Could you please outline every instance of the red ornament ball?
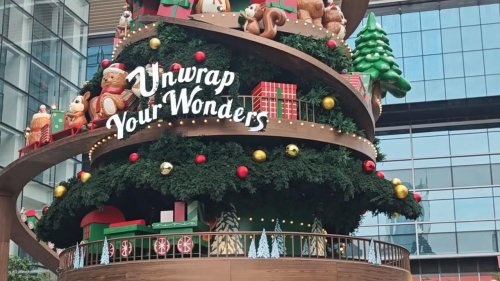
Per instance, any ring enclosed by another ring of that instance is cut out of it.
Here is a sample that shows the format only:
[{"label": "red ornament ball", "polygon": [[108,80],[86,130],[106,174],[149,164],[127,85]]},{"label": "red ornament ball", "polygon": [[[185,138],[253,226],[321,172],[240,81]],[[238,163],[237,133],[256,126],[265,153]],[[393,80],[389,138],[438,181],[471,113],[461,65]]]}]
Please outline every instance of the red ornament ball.
[{"label": "red ornament ball", "polygon": [[249,172],[248,168],[246,166],[240,165],[242,166],[238,166],[236,170],[236,173],[239,178],[242,179],[246,178],[248,176]]},{"label": "red ornament ball", "polygon": [[413,198],[418,202],[420,202],[422,198],[420,194],[418,193],[413,193]]},{"label": "red ornament ball", "polygon": [[197,164],[201,164],[206,163],[207,159],[205,155],[201,154],[197,154],[195,157],[194,162]]},{"label": "red ornament ball", "polygon": [[85,171],[81,171],[77,173],[77,179],[81,179],[81,177],[84,172]]},{"label": "red ornament ball", "polygon": [[206,57],[206,54],[202,51],[198,51],[194,54],[194,58],[197,63],[201,63],[205,61]]},{"label": "red ornament ball", "polygon": [[332,49],[337,47],[337,44],[334,39],[329,39],[326,43],[327,46],[331,49]]},{"label": "red ornament ball", "polygon": [[170,68],[170,71],[174,73],[178,73],[182,67],[182,65],[178,63],[173,63]]},{"label": "red ornament ball", "polygon": [[109,65],[110,67],[111,61],[108,59],[103,59],[101,63],[102,68],[104,69],[108,67]]},{"label": "red ornament ball", "polygon": [[45,215],[48,211],[49,210],[49,206],[44,206],[42,210],[42,215]]},{"label": "red ornament ball", "polygon": [[385,179],[385,174],[381,171],[377,171],[376,174],[376,176],[382,179]]},{"label": "red ornament ball", "polygon": [[363,163],[363,170],[367,173],[371,173],[376,169],[376,165],[373,161],[369,160],[365,160]]},{"label": "red ornament ball", "polygon": [[140,157],[141,156],[137,153],[131,153],[129,156],[129,161],[132,163],[134,163],[138,161]]}]

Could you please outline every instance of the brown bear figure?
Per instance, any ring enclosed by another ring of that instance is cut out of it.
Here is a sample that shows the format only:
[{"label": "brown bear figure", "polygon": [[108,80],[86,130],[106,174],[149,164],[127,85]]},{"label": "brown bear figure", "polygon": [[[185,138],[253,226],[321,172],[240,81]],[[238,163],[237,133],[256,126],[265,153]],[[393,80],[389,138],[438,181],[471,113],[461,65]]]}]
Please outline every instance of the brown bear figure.
[{"label": "brown bear figure", "polygon": [[128,74],[126,71],[125,65],[121,63],[114,63],[104,70],[101,84],[102,89],[100,95],[91,99],[89,109],[92,120],[110,117],[114,114],[123,111],[130,110],[134,110],[138,103],[138,98],[132,91],[127,89],[128,84],[126,78]]},{"label": "brown bear figure", "polygon": [[329,1],[329,5],[325,9],[322,21],[324,27],[328,30],[337,35],[340,39],[344,39],[345,37],[346,28],[345,28],[347,21],[344,16],[341,10],[333,1]]},{"label": "brown bear figure", "polygon": [[312,23],[318,26],[322,26],[322,19],[324,11],[324,5],[323,0],[298,0],[297,4],[298,12],[298,18],[307,22]]}]

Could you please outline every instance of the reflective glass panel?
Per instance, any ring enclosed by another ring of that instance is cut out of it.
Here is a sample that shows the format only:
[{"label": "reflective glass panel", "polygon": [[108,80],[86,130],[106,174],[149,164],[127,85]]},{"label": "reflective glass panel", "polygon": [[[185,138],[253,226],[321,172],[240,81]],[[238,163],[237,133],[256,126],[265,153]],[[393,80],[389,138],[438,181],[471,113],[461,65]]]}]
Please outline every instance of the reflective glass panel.
[{"label": "reflective glass panel", "polygon": [[500,49],[495,49],[491,50],[484,50],[485,74],[500,74],[500,63],[498,63],[498,58],[500,58]]},{"label": "reflective glass panel", "polygon": [[388,34],[387,37],[388,38],[390,43],[390,47],[393,49],[393,53],[396,58],[404,56],[403,55],[403,53],[401,34],[399,33],[395,34]]},{"label": "reflective glass panel", "polygon": [[405,57],[412,56],[417,56],[422,55],[422,50],[421,33],[419,32],[412,32],[408,33],[403,33],[402,37],[403,45],[403,54]]},{"label": "reflective glass panel", "polygon": [[465,76],[472,76],[483,75],[484,71],[483,56],[481,51],[474,51],[470,52],[465,52],[463,53],[464,59]]},{"label": "reflective glass panel", "polygon": [[64,14],[63,23],[63,39],[74,48],[84,54],[86,53],[87,43],[86,37],[87,31],[87,25],[83,22],[79,18],[69,11],[65,10]]},{"label": "reflective glass panel", "polygon": [[423,80],[423,66],[422,57],[411,57],[407,58],[404,58],[404,77],[410,81],[419,81]]},{"label": "reflective glass panel", "polygon": [[493,4],[489,5],[481,5],[479,6],[480,10],[480,15],[481,15],[480,19],[482,24],[495,23],[496,23],[500,22],[500,4]]},{"label": "reflective glass panel", "polygon": [[478,76],[474,77],[467,77],[465,78],[466,84],[467,97],[473,97],[486,96],[486,88],[485,77],[483,76]]},{"label": "reflective glass panel", "polygon": [[461,24],[462,26],[473,25],[477,25],[480,23],[479,8],[478,6],[469,6],[467,7],[461,7],[460,10],[460,14]]},{"label": "reflective glass panel", "polygon": [[498,24],[493,24],[483,25],[481,26],[483,34],[485,34],[485,36],[483,36],[483,45],[485,49],[498,48],[500,48],[500,36],[491,36],[491,34],[499,34],[500,30],[500,23],[496,23]]},{"label": "reflective glass panel", "polygon": [[66,7],[68,8],[86,22],[88,21],[88,17],[89,7],[88,1],[84,0],[66,0],[65,3]]},{"label": "reflective glass panel", "polygon": [[432,201],[422,201],[421,205],[423,209],[421,220],[422,221],[438,222],[441,221],[450,221],[454,220],[454,204],[453,200],[436,200]]},{"label": "reflective glass panel", "polygon": [[473,188],[471,189],[455,189],[454,192],[454,198],[458,199],[463,198],[487,197],[492,197],[492,188]]},{"label": "reflective glass panel", "polygon": [[419,12],[414,12],[416,13],[406,13],[401,15],[402,29],[403,32],[417,31],[420,30],[420,16]]},{"label": "reflective glass panel", "polygon": [[487,75],[486,77],[486,81],[487,95],[491,96],[494,95],[500,95],[500,75]]},{"label": "reflective glass panel", "polygon": [[439,30],[431,30],[427,31],[423,31],[422,34],[422,42],[423,54],[425,55],[434,54],[438,54],[442,53],[441,38],[441,31]]},{"label": "reflective glass panel", "polygon": [[464,76],[464,72],[463,63],[462,53],[451,53],[447,54],[444,54],[443,59],[444,59],[444,63],[445,77],[448,78],[462,77]]},{"label": "reflective glass panel", "polygon": [[34,32],[33,39],[32,52],[33,56],[49,67],[55,71],[58,71],[59,64],[60,60],[61,42],[56,35],[40,24],[36,22],[34,24]]},{"label": "reflective glass panel", "polygon": [[440,27],[440,17],[438,9],[433,11],[428,11],[422,12],[420,13],[421,21],[421,26],[422,30],[437,29],[441,28]]},{"label": "reflective glass panel", "polygon": [[[415,169],[415,188],[419,189],[423,189],[446,188],[452,186],[451,173],[451,167],[442,167],[440,168],[425,168]],[[450,196],[441,196],[447,198],[440,198],[443,199],[447,199],[452,197]],[[451,194],[451,191],[442,191],[447,194]],[[437,199],[436,197],[431,199]]]},{"label": "reflective glass panel", "polygon": [[446,9],[440,10],[440,18],[442,18],[441,25],[442,28],[455,27],[460,25],[460,21],[459,10],[456,8],[452,9]]},{"label": "reflective glass panel", "polygon": [[0,145],[0,166],[6,166],[16,159],[17,159],[18,155],[17,154],[19,149],[25,145],[24,135],[23,137],[20,133],[15,131],[4,126],[0,125],[0,143],[3,145]]},{"label": "reflective glass panel", "polygon": [[465,87],[465,79],[463,78],[456,78],[454,79],[445,79],[446,94],[446,98],[448,99],[452,99],[465,98],[466,94],[464,93],[466,92]]},{"label": "reflective glass panel", "polygon": [[10,83],[15,86],[23,90],[27,90],[28,86],[29,66],[30,60],[29,56],[13,45],[3,41],[2,45],[0,61],[0,73],[3,78]]},{"label": "reflective glass panel", "polygon": [[1,112],[1,121],[6,124],[21,131],[25,130],[26,120],[27,102],[28,98],[27,98],[26,94],[12,87],[5,83],[1,82],[0,85],[0,90],[4,96],[2,101],[5,106]]},{"label": "reflective glass panel", "polygon": [[412,88],[411,88],[410,92],[407,93],[406,100],[408,102],[421,102],[426,100],[425,97],[425,83],[422,81],[418,82],[412,82],[411,84]]},{"label": "reflective glass panel", "polygon": [[457,223],[456,226],[458,232],[471,231],[478,231],[491,230],[495,230],[495,222],[493,221],[481,221],[477,222]]},{"label": "reflective glass panel", "polygon": [[440,79],[441,80],[433,80],[427,81],[425,82],[426,94],[426,99],[427,101],[438,100],[444,100],[445,98],[445,87],[444,80]]},{"label": "reflective glass panel", "polygon": [[413,145],[413,150],[414,158],[436,157],[441,156],[446,156],[450,155],[450,143],[448,135],[440,135],[442,136],[419,137],[415,137],[412,139]]},{"label": "reflective glass panel", "polygon": [[[482,232],[465,232],[457,233],[458,245],[459,253],[469,253],[492,252],[496,252],[496,236],[494,231],[484,231]],[[475,243],[471,243],[472,240]]]},{"label": "reflective glass panel", "polygon": [[493,198],[484,198],[462,199],[455,199],[455,212],[457,220],[472,220],[489,219],[493,219],[494,217]]},{"label": "reflective glass panel", "polygon": [[453,135],[455,134],[450,135],[451,151],[452,155],[464,155],[479,154],[488,153],[488,136],[486,132],[482,133],[470,134],[461,134]]},{"label": "reflective glass panel", "polygon": [[465,27],[462,27],[462,40],[463,50],[465,51],[476,50],[480,50],[482,47],[481,30],[479,26],[469,26]]},{"label": "reflective glass panel", "polygon": [[[399,13],[394,15],[392,15],[382,16],[382,24],[383,28],[388,34],[401,32],[401,21]],[[391,48],[392,46],[392,40],[391,42]]]},{"label": "reflective glass panel", "polygon": [[447,28],[449,29],[444,29],[441,31],[442,35],[442,41],[443,51],[444,53],[457,52],[461,51],[462,49],[460,28]]},{"label": "reflective glass panel", "polygon": [[409,138],[381,138],[380,147],[383,152],[386,156],[386,160],[407,159],[411,157],[411,144]]},{"label": "reflective glass panel", "polygon": [[429,56],[425,56],[423,57],[424,63],[425,80],[438,79],[442,79],[443,77],[443,59],[442,55],[433,55]]},{"label": "reflective glass panel", "polygon": [[[36,1],[35,6],[34,13],[34,17],[46,27],[56,34],[59,34],[59,29],[62,7],[58,0],[46,0],[44,1]],[[36,35],[36,30],[33,34]]]},{"label": "reflective glass panel", "polygon": [[436,233],[434,234],[423,234],[419,235],[419,252],[421,255],[440,254],[451,254],[457,252],[456,245],[456,238],[455,233]]},{"label": "reflective glass panel", "polygon": [[31,42],[32,28],[32,18],[20,9],[15,5],[11,5],[7,10],[8,14],[5,15],[4,22],[8,20],[7,24],[4,23],[4,28],[3,35],[20,47],[30,53]]},{"label": "reflective glass panel", "polygon": [[49,71],[44,67],[36,63],[32,63],[30,78],[30,83],[29,94],[37,99],[41,102],[45,104],[50,105],[55,104],[57,99],[59,87],[59,79],[57,75]]},{"label": "reflective glass panel", "polygon": [[477,186],[490,185],[491,181],[490,166],[488,165],[472,165],[468,166],[460,166],[452,168],[453,174],[453,185],[458,187],[461,186]]}]

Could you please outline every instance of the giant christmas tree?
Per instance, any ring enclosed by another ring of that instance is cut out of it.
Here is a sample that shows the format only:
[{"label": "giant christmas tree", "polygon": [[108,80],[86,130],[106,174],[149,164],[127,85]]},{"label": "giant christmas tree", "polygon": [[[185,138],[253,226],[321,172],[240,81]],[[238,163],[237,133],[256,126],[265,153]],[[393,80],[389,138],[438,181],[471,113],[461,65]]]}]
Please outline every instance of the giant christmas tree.
[{"label": "giant christmas tree", "polygon": [[[177,202],[199,202],[199,221],[196,227],[214,222],[213,231],[257,230],[263,228],[252,223],[242,224],[238,220],[249,222],[253,218],[278,218],[297,222],[286,226],[286,230],[300,229],[300,221],[309,224],[317,217],[324,229],[330,233],[348,234],[357,228],[365,211],[390,214],[396,211],[410,218],[418,217],[421,209],[410,192],[397,197],[392,182],[376,175],[373,161],[364,161],[369,157],[338,144],[314,140],[308,141],[292,136],[261,137],[271,128],[243,137],[237,134],[248,133],[248,128],[232,119],[208,118],[203,113],[173,114],[176,109],[165,101],[164,92],[158,90],[152,97],[141,96],[135,108],[118,116],[141,119],[146,108],[158,110],[156,123],[138,123],[134,132],[124,132],[123,140],[112,136],[97,143],[92,149],[91,153],[102,147],[117,147],[113,153],[103,153],[97,158],[92,158],[92,177],[83,179],[76,177],[60,184],[69,191],[56,199],[38,224],[37,232],[40,239],[53,242],[60,247],[71,245],[82,239],[81,219],[89,212],[110,204],[120,209],[127,220],[144,219],[147,226],[160,221],[160,211],[167,210]],[[277,67],[270,61],[244,53],[228,44],[223,44],[204,34],[172,24],[160,23],[155,26],[154,38],[147,38],[128,43],[115,58],[112,65],[104,65],[81,90],[81,96],[99,97],[103,90],[103,76],[130,73],[140,66],[149,69],[156,61],[163,67],[162,71],[175,78],[186,73],[185,69],[201,68],[213,70],[212,74],[227,71],[235,72],[234,82],[219,93],[214,95],[215,85],[204,85],[195,97],[201,102],[214,101],[219,111],[231,98],[234,104],[226,109],[230,112],[242,104],[239,93],[249,93],[263,81],[279,81],[272,85],[293,84],[298,89],[296,98],[310,107],[308,123],[295,116],[284,118],[269,118],[268,123],[298,127],[294,132],[299,132],[306,127],[316,129],[320,136],[334,135],[367,145],[373,141],[354,118],[342,110],[342,99],[334,109],[321,107],[321,100],[335,95],[338,91],[320,81],[310,81],[284,67]],[[396,64],[389,59],[390,49],[380,36],[384,35],[371,18],[358,47],[355,65],[367,65],[364,69],[381,82],[381,87],[386,90],[405,85]],[[338,72],[350,66],[350,60],[343,48],[330,49],[326,44],[328,38],[318,39],[296,35],[282,35],[276,38],[281,43],[301,50],[316,58]],[[238,236],[213,235],[210,250],[216,253],[242,254],[246,252]],[[382,60],[359,62],[359,53],[374,50],[373,43],[380,44]],[[189,82],[170,85],[165,91],[175,91],[174,97],[179,99],[182,89],[194,89],[200,83]],[[323,255],[325,251],[323,241],[308,240],[314,254]],[[146,89],[153,88],[152,78],[147,77]],[[227,133],[229,129],[240,130],[234,137]],[[361,44],[364,37],[373,39]],[[133,79],[128,87],[137,82]],[[164,107],[153,107],[156,103]]]}]

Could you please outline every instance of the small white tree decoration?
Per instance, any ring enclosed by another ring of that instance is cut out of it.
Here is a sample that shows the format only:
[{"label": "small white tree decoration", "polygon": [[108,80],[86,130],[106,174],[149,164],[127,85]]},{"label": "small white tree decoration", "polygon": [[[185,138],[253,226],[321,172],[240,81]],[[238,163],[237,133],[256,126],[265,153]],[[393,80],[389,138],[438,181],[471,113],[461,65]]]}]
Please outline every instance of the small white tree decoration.
[{"label": "small white tree decoration", "polygon": [[374,264],[378,265],[381,265],[382,263],[380,253],[380,244],[379,247],[375,247],[376,249],[375,248],[376,256],[376,263]]},{"label": "small white tree decoration", "polygon": [[279,219],[277,217],[276,222],[275,228],[274,230],[276,234],[275,238],[277,242],[278,246],[278,250],[280,255],[285,255],[285,251],[286,251],[284,244],[284,238],[282,234],[282,230],[279,223]]},{"label": "small white tree decoration", "polygon": [[265,229],[263,229],[259,243],[257,254],[257,258],[270,258],[269,246],[268,243],[266,234]]},{"label": "small white tree decoration", "polygon": [[255,237],[253,237],[250,246],[248,254],[248,258],[255,259],[257,258],[257,253],[255,243]]},{"label": "small white tree decoration", "polygon": [[375,244],[373,239],[372,238],[369,244],[368,255],[368,263],[371,264],[376,264],[377,262],[376,254],[375,249]]},{"label": "small white tree decoration", "polygon": [[271,258],[278,259],[280,257],[279,246],[277,239],[275,238],[272,243]]},{"label": "small white tree decoration", "polygon": [[73,265],[73,269],[78,269],[80,265],[80,254],[79,245],[77,242],[76,247],[74,254]]},{"label": "small white tree decoration", "polygon": [[110,263],[109,258],[109,246],[107,241],[107,237],[105,237],[103,244],[102,253],[100,263],[102,265],[107,265]]}]

